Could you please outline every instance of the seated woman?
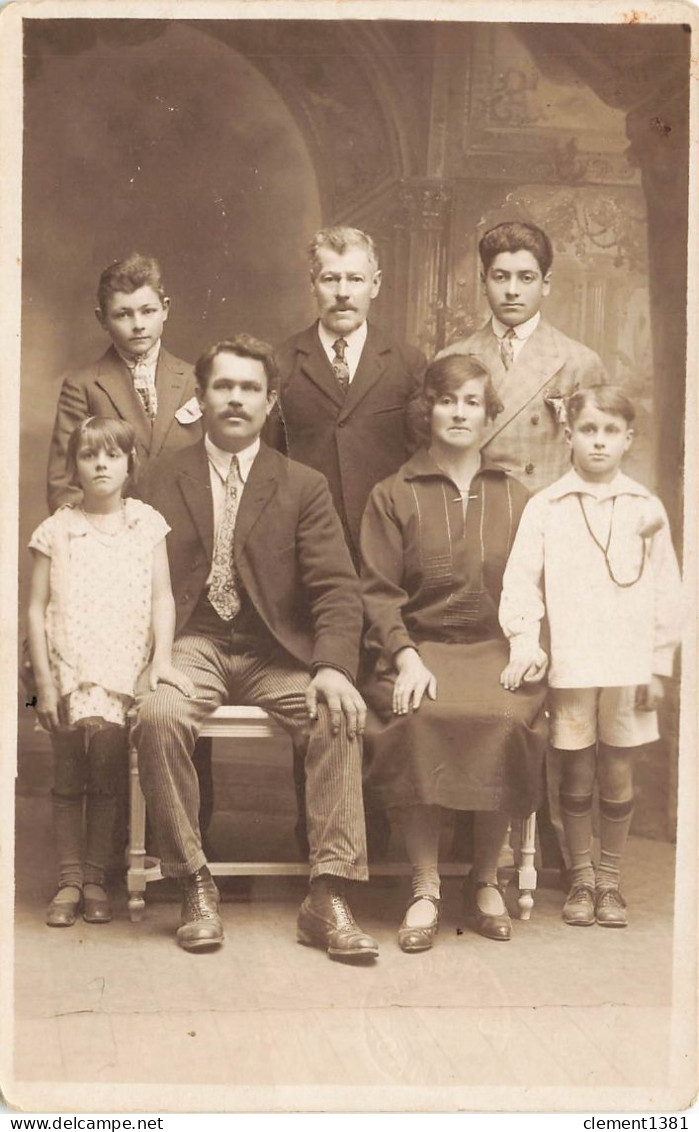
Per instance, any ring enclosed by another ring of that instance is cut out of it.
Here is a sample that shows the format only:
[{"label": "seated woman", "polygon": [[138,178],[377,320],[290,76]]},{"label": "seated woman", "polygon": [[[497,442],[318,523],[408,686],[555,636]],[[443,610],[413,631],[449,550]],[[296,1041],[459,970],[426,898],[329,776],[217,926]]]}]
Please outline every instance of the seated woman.
[{"label": "seated woman", "polygon": [[[502,410],[485,369],[471,356],[452,355],[433,362],[426,371],[422,393],[414,408],[424,444],[395,475],[375,486],[365,511],[361,533],[363,591],[369,628],[365,642],[372,662],[371,673],[362,690],[368,703],[366,795],[368,804],[386,807],[400,824],[413,871],[413,895],[397,938],[404,952],[429,949],[438,926],[440,892],[438,849],[443,809],[476,811],[474,861],[466,886],[467,906],[480,933],[494,940],[510,939],[511,924],[497,881],[497,865],[511,815],[527,816],[538,805],[545,739],[542,683],[526,682],[514,695],[503,690],[498,679],[510,656],[497,620],[504,567],[529,493],[497,465],[481,459],[480,447],[495,416]],[[540,654],[527,677],[540,677],[546,654]]]}]

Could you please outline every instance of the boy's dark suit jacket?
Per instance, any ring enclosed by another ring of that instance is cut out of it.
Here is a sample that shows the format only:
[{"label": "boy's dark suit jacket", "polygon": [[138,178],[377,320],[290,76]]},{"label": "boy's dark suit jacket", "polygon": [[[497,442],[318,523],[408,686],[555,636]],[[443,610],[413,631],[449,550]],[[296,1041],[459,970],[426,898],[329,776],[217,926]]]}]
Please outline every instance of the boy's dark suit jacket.
[{"label": "boy's dark suit jacket", "polygon": [[197,409],[191,414],[192,418],[186,424],[175,419],[175,413],[195,396],[195,380],[192,366],[168,353],[161,346],[156,373],[156,388],[158,396],[158,411],[152,428],[140,398],[134,388],[130,372],[114,348],[110,347],[99,360],[63,378],[50,447],[48,470],[48,503],[51,511],[66,503],[73,503],[80,498],[80,491],[68,481],[65,465],[68,437],[80,421],[89,416],[115,417],[127,421],[136,430],[136,451],[140,467],[163,451],[190,445],[202,436],[202,423]]},{"label": "boy's dark suit jacket", "polygon": [[[282,648],[307,668],[326,664],[340,669],[355,679],[363,617],[360,590],[325,479],[318,473],[292,461],[262,444],[244,487],[236,520],[234,544],[235,569],[255,610]],[[182,450],[164,455],[148,467],[138,484],[139,496],[158,510],[169,524],[168,553],[177,613],[176,633],[182,633],[204,589],[213,556],[213,509],[208,460],[203,441]]]},{"label": "boy's dark suit jacket", "polygon": [[418,388],[425,368],[425,357],[414,347],[399,344],[370,322],[358,369],[344,397],[318,336],[317,323],[285,341],[278,351],[280,404],[288,456],[321,472],[326,476],[352,552],[358,560],[360,523],[369,494],[376,483],[395,472],[410,454],[405,421],[406,406]]}]

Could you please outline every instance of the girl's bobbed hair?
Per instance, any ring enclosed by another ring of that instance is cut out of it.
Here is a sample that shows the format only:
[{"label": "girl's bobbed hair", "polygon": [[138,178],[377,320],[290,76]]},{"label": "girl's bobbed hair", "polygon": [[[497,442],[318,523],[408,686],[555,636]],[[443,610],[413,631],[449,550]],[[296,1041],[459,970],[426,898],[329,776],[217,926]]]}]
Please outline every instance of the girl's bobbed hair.
[{"label": "girl's bobbed hair", "polygon": [[433,360],[426,369],[420,391],[410,403],[407,412],[408,431],[415,446],[428,443],[431,435],[430,424],[433,407],[444,394],[458,390],[466,380],[477,379],[483,381],[486,418],[490,422],[503,410],[503,406],[496,393],[489,373],[473,355],[452,354]]},{"label": "girl's bobbed hair", "polygon": [[96,449],[118,447],[128,458],[128,474],[133,478],[137,468],[137,459],[135,451],[135,430],[128,422],[115,418],[93,416],[84,419],[72,432],[68,441],[66,456],[66,469],[72,485],[80,487],[77,472],[77,456],[81,447],[87,445]]}]

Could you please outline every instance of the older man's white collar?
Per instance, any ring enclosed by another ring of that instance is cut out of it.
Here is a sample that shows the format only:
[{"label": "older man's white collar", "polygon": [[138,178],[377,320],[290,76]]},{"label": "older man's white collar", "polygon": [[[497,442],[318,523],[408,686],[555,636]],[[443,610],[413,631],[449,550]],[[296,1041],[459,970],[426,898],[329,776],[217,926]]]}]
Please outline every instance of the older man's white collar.
[{"label": "older man's white collar", "polygon": [[318,334],[323,349],[331,364],[335,356],[334,343],[342,336],[347,344],[345,355],[345,359],[348,365],[351,382],[356,372],[366,340],[368,331],[368,326],[366,321],[353,331],[344,335],[339,335],[330,331],[319,320],[318,325]]}]

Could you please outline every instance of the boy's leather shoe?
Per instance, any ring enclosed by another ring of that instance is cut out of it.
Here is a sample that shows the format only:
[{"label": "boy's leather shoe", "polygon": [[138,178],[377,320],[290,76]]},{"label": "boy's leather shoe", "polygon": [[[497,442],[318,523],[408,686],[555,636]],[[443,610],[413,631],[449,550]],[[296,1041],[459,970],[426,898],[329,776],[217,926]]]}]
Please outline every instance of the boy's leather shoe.
[{"label": "boy's leather shoe", "polygon": [[199,950],[216,947],[223,943],[224,935],[222,923],[219,913],[219,895],[218,890],[208,870],[202,869],[182,880],[183,898],[181,913],[181,924],[177,932],[177,941],[184,950]]},{"label": "boy's leather shoe", "polygon": [[562,910],[562,916],[565,923],[574,926],[592,926],[595,922],[595,893],[593,888],[586,884],[574,884],[571,888]]},{"label": "boy's leather shoe", "polygon": [[378,945],[372,937],[363,932],[354,919],[344,894],[338,885],[315,883],[311,888],[300,909],[297,924],[297,940],[302,943],[323,948],[331,958],[340,960],[373,959],[378,956]]},{"label": "boy's leather shoe", "polygon": [[601,926],[617,928],[625,928],[628,924],[628,920],[625,901],[618,888],[612,887],[600,887],[596,890],[595,913],[596,922]]}]

